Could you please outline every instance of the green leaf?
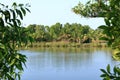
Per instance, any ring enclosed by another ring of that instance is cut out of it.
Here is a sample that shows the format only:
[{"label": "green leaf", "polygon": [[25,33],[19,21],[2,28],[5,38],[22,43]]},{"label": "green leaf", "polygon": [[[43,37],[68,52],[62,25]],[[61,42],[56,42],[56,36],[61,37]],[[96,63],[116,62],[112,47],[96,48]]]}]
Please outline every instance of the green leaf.
[{"label": "green leaf", "polygon": [[104,69],[100,69],[103,73],[108,74]]},{"label": "green leaf", "polygon": [[4,27],[4,21],[1,17],[0,19],[0,26],[3,27]]},{"label": "green leaf", "polygon": [[119,76],[120,74],[120,68],[118,67],[117,66],[116,70],[118,74]]},{"label": "green leaf", "polygon": [[10,22],[10,16],[11,18],[10,13],[7,9],[5,12],[4,10],[5,19],[6,23],[8,19]]},{"label": "green leaf", "polygon": [[114,79],[116,77],[114,76],[110,76],[110,79]]},{"label": "green leaf", "polygon": [[1,6],[6,6],[4,4],[0,3]]},{"label": "green leaf", "polygon": [[25,17],[26,13],[25,9],[21,7],[21,11],[22,11]]},{"label": "green leaf", "polygon": [[31,43],[35,40],[33,38],[29,36],[29,40]]},{"label": "green leaf", "polygon": [[115,76],[117,72],[116,66],[113,68],[114,74]]},{"label": "green leaf", "polygon": [[106,76],[106,80],[111,80],[109,76]]},{"label": "green leaf", "polygon": [[17,5],[21,7],[25,5],[23,4],[19,4],[20,5]]},{"label": "green leaf", "polygon": [[106,74],[103,74],[99,77],[106,77]]},{"label": "green leaf", "polygon": [[107,72],[110,73],[110,65],[108,64],[107,68]]},{"label": "green leaf", "polygon": [[110,46],[112,45],[113,41],[109,40],[107,43],[109,47]]},{"label": "green leaf", "polygon": [[19,64],[16,64],[16,68],[21,71],[23,71],[22,63],[20,61]]},{"label": "green leaf", "polygon": [[18,74],[18,80],[21,80],[20,74]]},{"label": "green leaf", "polygon": [[20,10],[16,9],[17,14],[19,15],[22,20],[23,20],[23,16]]},{"label": "green leaf", "polygon": [[109,38],[105,37],[101,37],[100,40],[104,40],[109,41]]},{"label": "green leaf", "polygon": [[13,22],[14,27],[17,27],[18,26],[16,21],[14,19],[10,20]]},{"label": "green leaf", "polygon": [[10,9],[10,10],[12,13],[13,19],[16,19],[16,15],[14,10]]},{"label": "green leaf", "polygon": [[18,5],[14,2],[12,6],[16,7]]},{"label": "green leaf", "polygon": [[7,22],[8,26],[12,27],[15,26],[11,23],[8,23]]},{"label": "green leaf", "polygon": [[110,26],[110,23],[108,19],[104,19],[104,20],[106,24],[106,25]]},{"label": "green leaf", "polygon": [[21,25],[21,21],[18,19],[16,19],[17,22],[19,26]]},{"label": "green leaf", "polygon": [[109,28],[109,27],[105,25],[102,25],[97,28],[99,28],[105,30]]},{"label": "green leaf", "polygon": [[11,61],[10,66],[13,66],[14,65],[16,60],[15,59],[11,59],[13,60]]},{"label": "green leaf", "polygon": [[24,8],[29,12],[31,12],[28,8]]}]

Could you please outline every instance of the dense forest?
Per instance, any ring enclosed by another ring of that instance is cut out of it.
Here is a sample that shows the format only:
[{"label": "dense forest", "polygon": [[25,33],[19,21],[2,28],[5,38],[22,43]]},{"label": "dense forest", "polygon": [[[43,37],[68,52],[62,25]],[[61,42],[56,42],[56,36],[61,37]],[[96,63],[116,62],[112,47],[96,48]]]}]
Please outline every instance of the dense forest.
[{"label": "dense forest", "polygon": [[102,34],[102,29],[97,29],[95,30],[91,28],[91,27],[87,25],[83,25],[76,23],[71,23],[73,24],[68,23],[64,24],[64,25],[58,22],[59,23],[57,23],[53,25],[49,26],[42,25],[32,24],[26,27],[26,28],[29,32],[29,35],[33,37],[32,38],[36,41],[34,42],[54,42],[52,41],[56,42],[61,41],[69,42],[82,43],[86,43],[97,42],[101,42],[100,37],[105,35]]}]

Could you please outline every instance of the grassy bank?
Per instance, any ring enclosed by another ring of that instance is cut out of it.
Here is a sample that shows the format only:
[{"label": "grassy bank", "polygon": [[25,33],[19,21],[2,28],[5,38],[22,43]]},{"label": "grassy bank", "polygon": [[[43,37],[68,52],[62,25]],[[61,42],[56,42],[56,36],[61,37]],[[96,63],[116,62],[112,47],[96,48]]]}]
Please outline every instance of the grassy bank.
[{"label": "grassy bank", "polygon": [[29,43],[28,47],[107,47],[107,44],[105,43],[84,43],[82,44],[78,43],[64,42],[40,42],[38,43],[32,43],[32,45],[30,44]]}]

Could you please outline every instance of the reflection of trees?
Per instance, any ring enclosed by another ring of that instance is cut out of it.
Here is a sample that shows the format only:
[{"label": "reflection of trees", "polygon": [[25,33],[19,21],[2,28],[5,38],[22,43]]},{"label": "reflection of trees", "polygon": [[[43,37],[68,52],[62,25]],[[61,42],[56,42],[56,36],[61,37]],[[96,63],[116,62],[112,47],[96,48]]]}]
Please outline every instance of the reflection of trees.
[{"label": "reflection of trees", "polygon": [[[61,48],[54,49],[52,48],[47,48],[49,49],[40,50],[37,52],[32,54],[36,54],[36,55],[29,57],[29,61],[28,65],[30,65],[31,67],[31,65],[36,67],[38,69],[49,68],[53,68],[58,70],[65,69],[65,70],[79,68],[83,67],[84,65],[88,66],[92,64],[92,60],[94,52],[95,51],[97,50],[95,49],[90,49],[82,48],[84,49],[74,48],[63,48],[65,49]],[[41,50],[42,52],[42,53],[40,52]]]}]

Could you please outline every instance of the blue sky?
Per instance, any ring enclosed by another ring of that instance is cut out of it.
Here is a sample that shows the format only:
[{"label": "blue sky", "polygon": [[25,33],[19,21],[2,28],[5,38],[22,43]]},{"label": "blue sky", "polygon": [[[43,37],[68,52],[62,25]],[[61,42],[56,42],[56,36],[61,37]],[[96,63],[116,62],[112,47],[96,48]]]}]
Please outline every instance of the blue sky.
[{"label": "blue sky", "polygon": [[63,24],[68,23],[66,22],[73,23],[79,23],[83,25],[88,25],[92,28],[95,29],[100,25],[104,24],[104,23],[103,19],[99,18],[84,18],[79,15],[76,15],[76,14],[72,12],[71,8],[75,6],[79,3],[79,1],[83,3],[87,2],[87,0],[0,0],[1,3],[10,4],[13,2],[22,3],[30,3],[31,6],[30,11],[31,9],[31,13],[28,13],[26,17],[24,18],[23,23],[25,25],[33,24],[37,24],[50,25],[48,26],[55,24],[57,22],[59,22]]}]

